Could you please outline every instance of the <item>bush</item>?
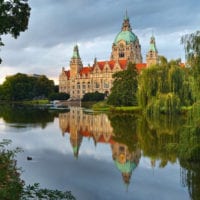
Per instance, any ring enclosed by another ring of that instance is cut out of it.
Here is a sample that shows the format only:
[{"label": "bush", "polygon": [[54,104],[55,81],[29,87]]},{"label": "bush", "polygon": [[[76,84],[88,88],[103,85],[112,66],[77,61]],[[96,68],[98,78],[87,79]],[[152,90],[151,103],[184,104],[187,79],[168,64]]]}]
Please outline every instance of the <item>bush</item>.
[{"label": "bush", "polygon": [[69,99],[70,95],[66,93],[53,93],[49,95],[49,99],[50,101],[57,100],[65,100]]},{"label": "bush", "polygon": [[100,101],[104,100],[105,96],[105,94],[104,93],[100,93],[96,91],[95,93],[87,93],[83,96],[82,101]]}]

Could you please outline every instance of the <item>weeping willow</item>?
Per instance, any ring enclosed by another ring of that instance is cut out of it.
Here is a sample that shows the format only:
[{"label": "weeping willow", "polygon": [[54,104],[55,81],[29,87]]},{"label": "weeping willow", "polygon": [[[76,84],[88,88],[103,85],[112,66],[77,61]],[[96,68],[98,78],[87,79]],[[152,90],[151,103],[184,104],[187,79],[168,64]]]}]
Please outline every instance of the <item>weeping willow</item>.
[{"label": "weeping willow", "polygon": [[187,75],[187,69],[181,68],[179,64],[180,60],[171,60],[173,61],[157,64],[159,65],[152,66],[148,68],[143,70],[139,78],[138,83],[138,96],[137,94],[139,104],[148,114],[153,115],[158,115],[161,113],[170,115],[179,113],[182,106],[187,106],[193,104],[193,97],[189,79]]},{"label": "weeping willow", "polygon": [[196,32],[189,34],[184,35],[181,39],[181,42],[184,46],[187,63],[188,66],[191,70],[191,80],[192,78],[191,85],[193,91],[194,99],[195,103],[196,102],[200,101],[200,31],[196,31]]}]

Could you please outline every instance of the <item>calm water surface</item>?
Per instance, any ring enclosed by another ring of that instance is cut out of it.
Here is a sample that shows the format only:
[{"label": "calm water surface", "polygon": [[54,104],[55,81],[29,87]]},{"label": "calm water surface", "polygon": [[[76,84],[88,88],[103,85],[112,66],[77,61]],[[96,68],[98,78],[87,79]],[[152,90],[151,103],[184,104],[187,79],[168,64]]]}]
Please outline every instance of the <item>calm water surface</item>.
[{"label": "calm water surface", "polygon": [[[167,200],[172,199],[179,200],[198,199],[199,189],[199,165],[183,162],[179,158],[177,154],[177,149],[169,148],[174,144],[180,144],[180,129],[185,122],[177,119],[173,121],[161,119],[157,122],[146,119],[142,116],[95,114],[84,112],[83,109],[73,107],[67,112],[57,113],[44,110],[37,110],[29,108],[23,108],[8,107],[0,109],[0,139],[12,139],[12,147],[22,147],[24,152],[17,155],[18,165],[23,171],[21,177],[25,180],[26,184],[40,183],[41,187],[63,190],[70,190],[75,197],[79,200],[101,200],[114,199],[119,200],[133,199],[144,200],[148,199],[157,200]],[[26,156],[31,156],[34,160],[28,161]]]}]

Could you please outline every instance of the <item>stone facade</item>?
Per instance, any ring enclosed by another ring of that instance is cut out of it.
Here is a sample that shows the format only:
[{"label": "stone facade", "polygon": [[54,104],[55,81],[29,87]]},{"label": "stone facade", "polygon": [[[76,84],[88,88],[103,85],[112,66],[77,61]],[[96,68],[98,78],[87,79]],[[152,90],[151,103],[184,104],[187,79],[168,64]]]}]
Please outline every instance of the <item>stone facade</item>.
[{"label": "stone facade", "polygon": [[[136,66],[139,72],[144,68],[158,62],[157,48],[155,53],[151,57],[153,48],[150,42],[150,50],[147,55],[147,63],[142,63],[141,46],[138,37],[133,33],[127,13],[124,18],[121,30],[117,35],[112,45],[112,50],[111,55],[109,61],[98,61],[95,57],[93,66],[89,66],[83,67],[78,47],[79,46],[75,45],[70,63],[70,70],[66,70],[62,67],[62,71],[59,77],[59,92],[62,92],[70,94],[70,99],[81,99],[85,93],[98,92],[107,94],[108,95],[110,94],[113,82],[112,75],[117,72],[126,69],[128,63],[131,62],[136,63]],[[155,43],[155,37],[154,39],[154,45]]]}]

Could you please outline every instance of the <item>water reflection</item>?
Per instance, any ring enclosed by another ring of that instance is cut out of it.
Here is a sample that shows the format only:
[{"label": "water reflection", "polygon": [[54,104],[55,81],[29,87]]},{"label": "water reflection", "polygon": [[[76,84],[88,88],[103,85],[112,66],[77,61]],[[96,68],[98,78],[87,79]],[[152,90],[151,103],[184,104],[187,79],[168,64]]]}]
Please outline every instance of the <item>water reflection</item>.
[{"label": "water reflection", "polygon": [[[87,114],[83,112],[83,109],[72,107],[68,113],[59,113],[59,121],[60,129],[62,130],[62,134],[69,133],[70,135],[70,142],[73,150],[74,156],[77,160],[79,154],[79,150],[84,137],[92,138],[95,146],[98,143],[108,143],[111,147],[112,153],[112,157],[116,167],[121,172],[123,179],[124,183],[128,185],[130,183],[130,179],[133,171],[137,166],[139,162],[141,155],[141,151],[139,148],[129,149],[126,143],[118,142],[119,139],[117,138],[115,133],[111,125],[111,123],[107,115],[102,113],[100,114]],[[134,146],[134,137],[130,142],[129,140],[130,146]]]},{"label": "water reflection", "polygon": [[[130,182],[132,171],[138,166],[141,155],[150,158],[152,167],[157,167],[164,168],[170,163],[176,163],[180,162],[181,167],[180,172],[180,180],[183,187],[188,186],[189,194],[192,199],[198,199],[200,188],[199,178],[200,172],[200,166],[197,164],[200,159],[199,154],[199,140],[200,134],[198,126],[193,123],[191,126],[191,121],[184,117],[169,118],[166,116],[162,116],[158,119],[143,116],[104,114],[94,114],[84,113],[83,109],[75,108],[71,108],[70,113],[59,113],[59,119],[60,127],[63,135],[69,132],[70,142],[73,149],[74,157],[78,159],[79,152],[83,138],[85,137],[90,138],[94,141],[94,146],[98,143],[107,143],[111,148],[113,161],[117,169],[121,172],[124,183],[128,185]],[[187,141],[192,139],[192,143]]]},{"label": "water reflection", "polygon": [[45,109],[41,109],[35,108],[31,106],[15,105],[5,105],[5,103],[2,107],[0,104],[0,118],[4,118],[3,119],[5,122],[10,124],[10,126],[17,128],[24,128],[28,126],[29,124],[29,127],[34,127],[39,126],[43,128],[45,128],[49,122],[53,122],[55,117],[58,116],[58,113],[54,112],[49,112],[49,111]]},{"label": "water reflection", "polygon": [[[99,159],[94,159],[96,164],[95,167],[110,166],[109,173],[115,178],[119,181],[119,177],[115,177],[115,170],[123,176],[119,183],[124,183],[130,187],[130,183],[135,181],[150,190],[155,189],[155,194],[160,183],[156,185],[150,178],[154,178],[148,174],[138,177],[139,172],[143,174],[146,169],[142,172],[145,158],[150,164],[156,170],[160,172],[158,179],[164,182],[162,189],[168,184],[172,184],[176,195],[177,188],[181,190],[180,196],[186,193],[182,192],[187,188],[191,199],[195,200],[199,198],[200,194],[200,116],[191,115],[190,118],[184,117],[173,117],[161,116],[158,118],[153,118],[146,116],[103,114],[86,113],[83,109],[72,107],[69,112],[63,113],[57,113],[46,110],[39,110],[34,108],[17,106],[17,107],[8,106],[0,107],[0,118],[2,118],[2,126],[14,126],[12,134],[23,127],[31,127],[31,131],[29,130],[23,134],[14,134],[13,140],[15,139],[22,143],[28,143],[30,148],[36,150],[40,149],[38,156],[43,152],[45,148],[50,152],[54,150],[58,153],[58,148],[55,143],[59,145],[62,143],[62,157],[63,163],[66,158],[66,152],[64,147],[67,146],[64,139],[61,137],[60,132],[69,139],[70,143],[75,159],[70,160],[73,164],[67,169],[69,174],[71,174],[71,168],[74,168],[74,174],[83,169],[82,162],[87,163],[87,168],[92,165],[88,162],[89,156],[80,153],[81,149],[85,149],[90,143],[85,142],[84,138],[89,139],[93,147],[99,143],[105,144],[100,150],[105,150],[105,145],[110,151],[108,155],[106,150],[106,156],[109,155],[114,166],[105,163]],[[179,186],[173,177],[169,180],[167,176],[178,175],[173,170],[180,167],[180,171]],[[103,157],[105,152],[101,152],[97,155]],[[58,154],[48,153],[49,156],[55,155],[56,159]],[[134,183],[134,189],[141,186]],[[52,161],[51,165],[54,164],[56,169],[57,163]],[[83,183],[78,180],[81,189]],[[155,184],[153,188],[149,187],[149,184]],[[48,171],[49,166],[45,166],[45,171]],[[96,176],[96,170],[91,176]],[[95,149],[89,147],[90,152]],[[62,165],[65,167],[69,162]],[[39,130],[34,128],[39,126]],[[40,126],[42,130],[40,133]],[[94,168],[94,161],[92,163]],[[162,180],[166,178],[165,182]]]}]

